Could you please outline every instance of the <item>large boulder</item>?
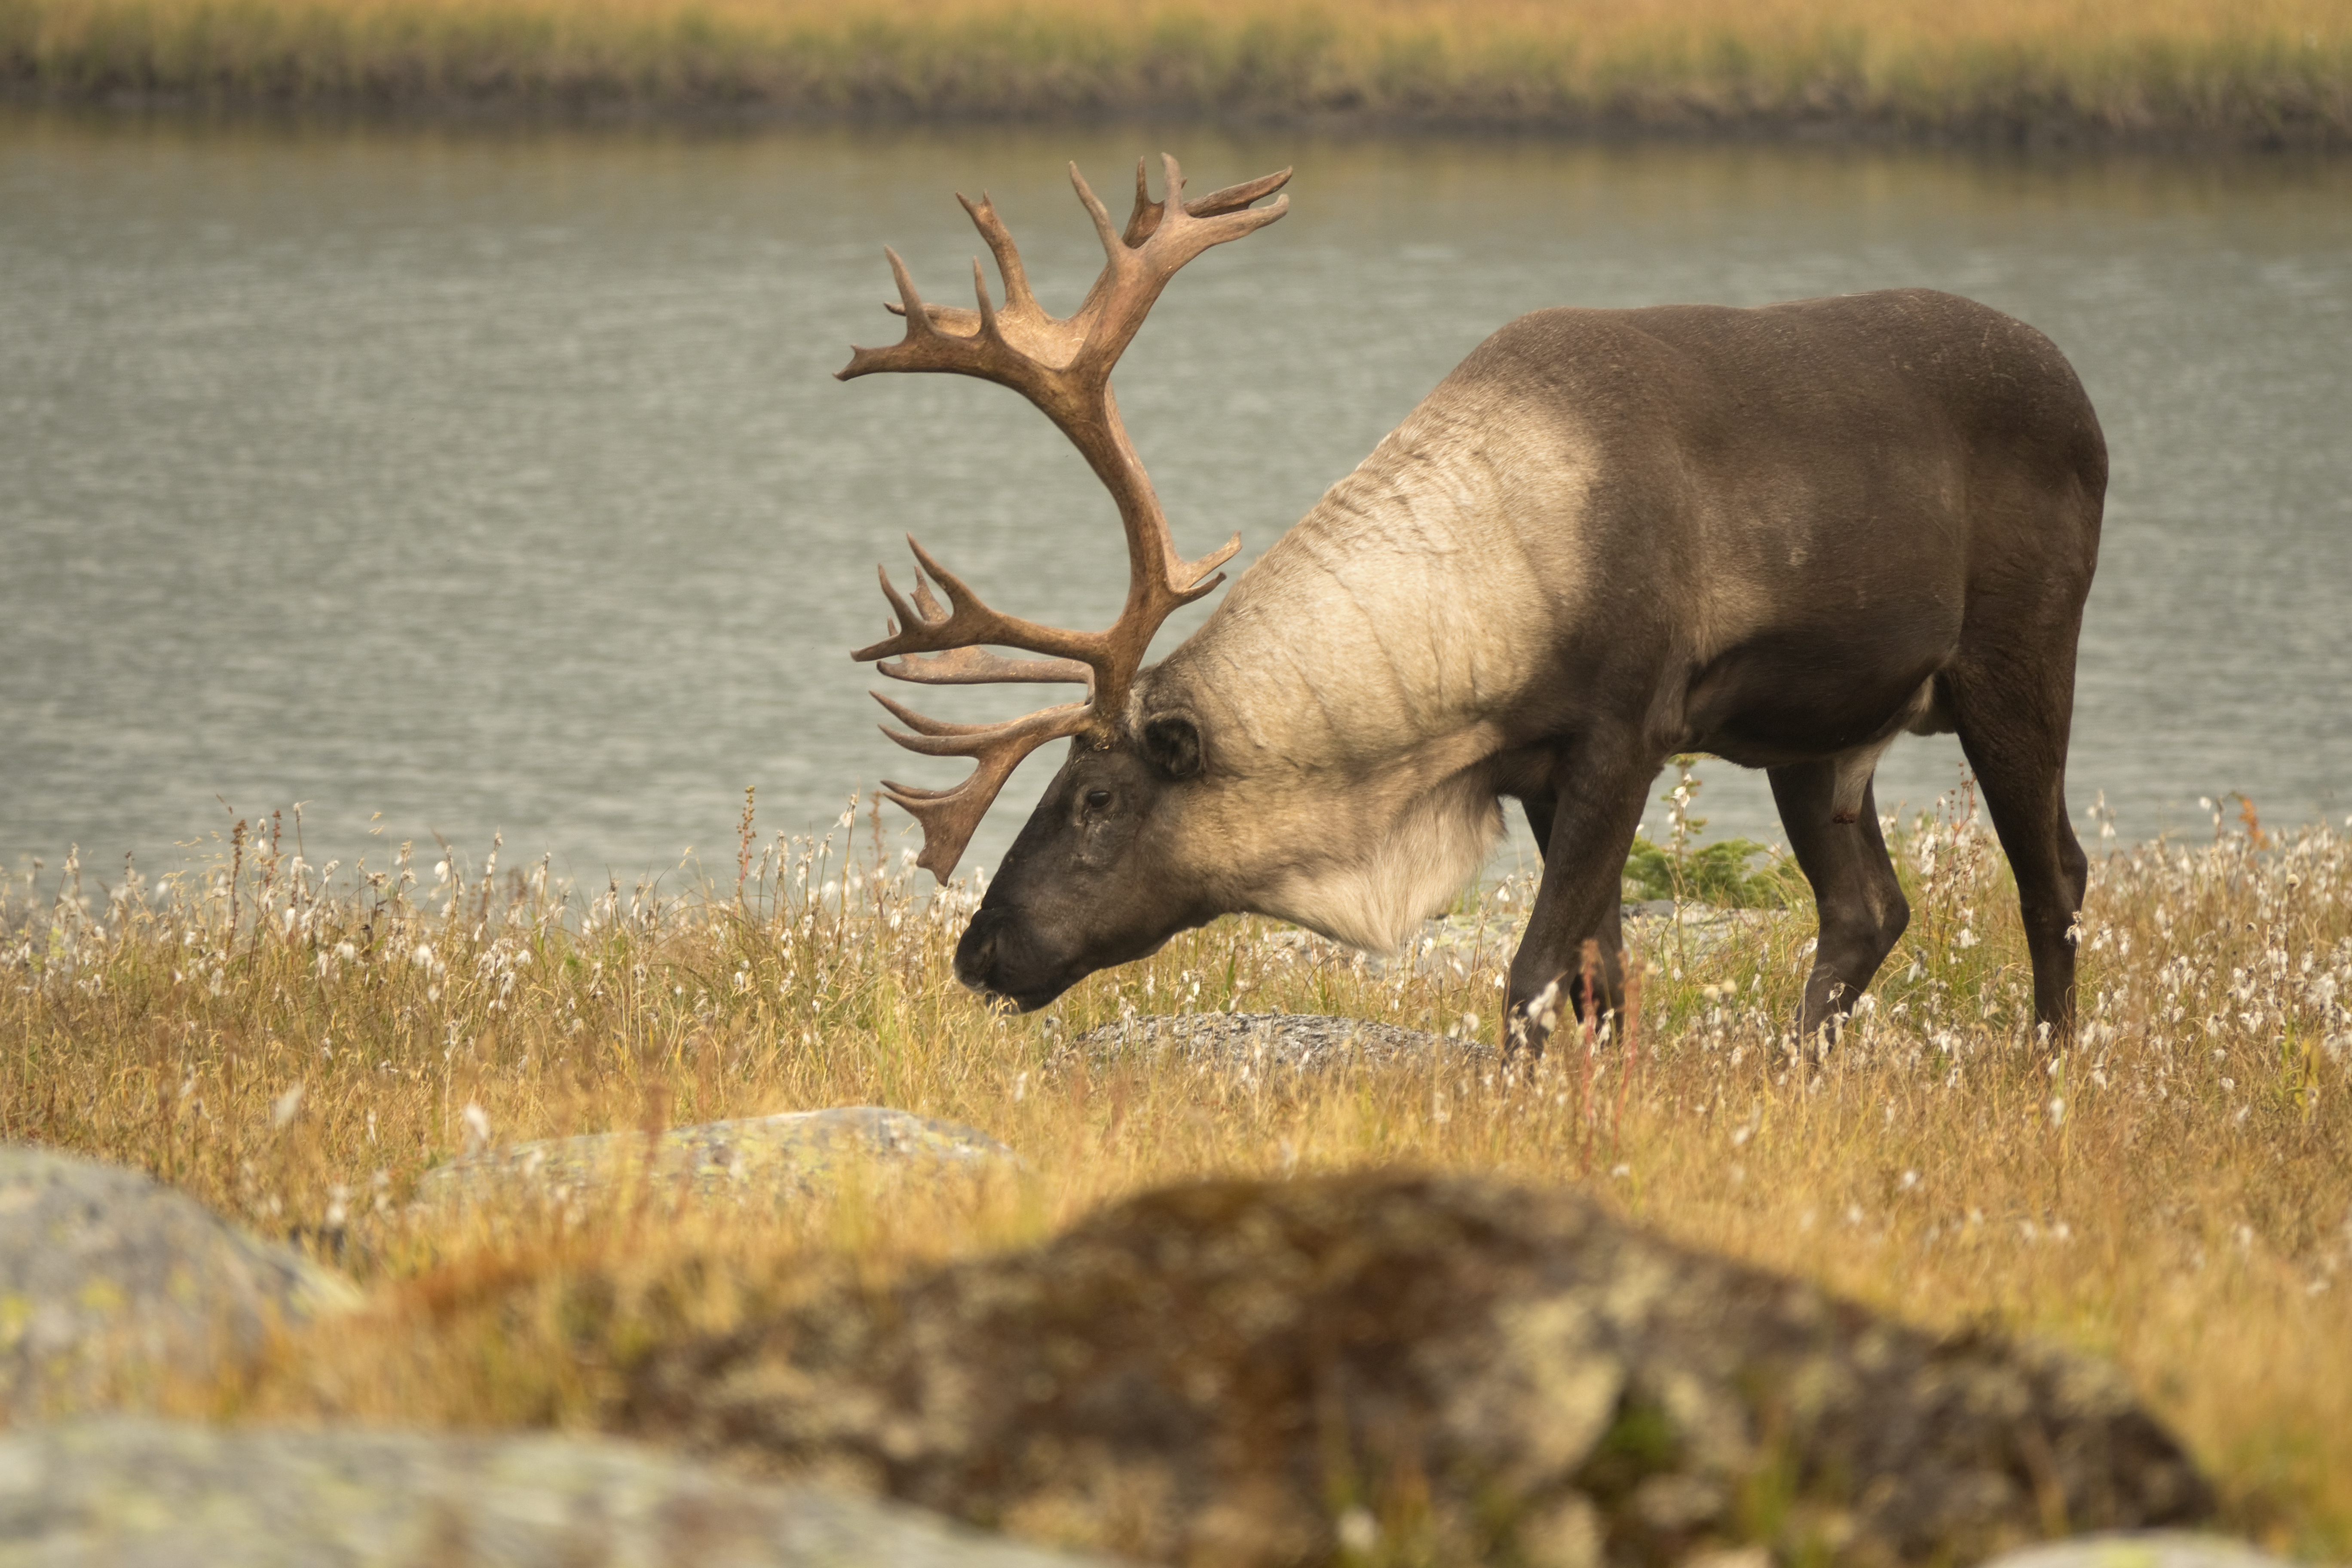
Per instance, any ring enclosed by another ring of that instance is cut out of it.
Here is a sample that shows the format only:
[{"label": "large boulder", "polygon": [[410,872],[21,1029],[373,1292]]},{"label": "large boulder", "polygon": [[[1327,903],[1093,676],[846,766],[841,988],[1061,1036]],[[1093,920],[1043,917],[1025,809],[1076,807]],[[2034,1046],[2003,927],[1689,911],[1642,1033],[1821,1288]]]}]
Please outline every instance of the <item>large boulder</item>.
[{"label": "large boulder", "polygon": [[636,1368],[618,1424],[698,1448],[863,1472],[895,1496],[1015,1533],[1186,1564],[1292,1564],[1353,1559],[1659,1568],[1714,1551],[1767,1548],[1777,1561],[1888,1565],[1963,1563],[2061,1531],[2190,1522],[2210,1512],[2208,1485],[2112,1370],[2068,1352],[1976,1333],[1938,1338],[1799,1281],[1698,1253],[1614,1219],[1582,1196],[1477,1179],[1371,1173],[1276,1184],[1215,1181],[1122,1202],[1036,1249],[947,1267],[877,1295],[846,1289],[733,1333],[663,1346]]},{"label": "large boulder", "polygon": [[150,1400],[168,1380],[199,1384],[260,1350],[269,1331],[356,1302],[356,1288],[295,1250],[246,1233],[189,1197],[134,1171],[27,1145],[0,1145],[0,1421]]},{"label": "large boulder", "polygon": [[352,1432],[237,1431],[113,1417],[0,1434],[0,1568],[1079,1568],[1109,1564],[989,1538],[898,1504],[734,1479],[660,1453],[605,1439]]},{"label": "large boulder", "polygon": [[591,1134],[506,1145],[437,1166],[420,1180],[416,1199],[427,1211],[514,1210],[546,1205],[576,1212],[639,1194],[666,1201],[719,1202],[768,1208],[837,1190],[851,1181],[885,1184],[931,1184],[1015,1170],[1019,1161],[1003,1142],[969,1126],[883,1107],[847,1107],[672,1127],[652,1137],[635,1132]]}]

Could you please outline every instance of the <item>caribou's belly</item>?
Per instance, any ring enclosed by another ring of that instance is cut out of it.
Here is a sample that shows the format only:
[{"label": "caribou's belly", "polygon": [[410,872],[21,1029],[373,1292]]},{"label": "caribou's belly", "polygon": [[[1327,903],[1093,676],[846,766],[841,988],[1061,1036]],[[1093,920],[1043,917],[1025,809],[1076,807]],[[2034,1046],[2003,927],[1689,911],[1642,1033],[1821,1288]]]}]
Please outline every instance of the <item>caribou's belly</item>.
[{"label": "caribou's belly", "polygon": [[1932,702],[1933,679],[1946,665],[1958,640],[1958,617],[1930,615],[1875,617],[1762,633],[1723,651],[1694,674],[1685,696],[1685,749],[1707,752],[1745,766],[1768,767],[1834,756],[1876,746],[1918,721]]}]

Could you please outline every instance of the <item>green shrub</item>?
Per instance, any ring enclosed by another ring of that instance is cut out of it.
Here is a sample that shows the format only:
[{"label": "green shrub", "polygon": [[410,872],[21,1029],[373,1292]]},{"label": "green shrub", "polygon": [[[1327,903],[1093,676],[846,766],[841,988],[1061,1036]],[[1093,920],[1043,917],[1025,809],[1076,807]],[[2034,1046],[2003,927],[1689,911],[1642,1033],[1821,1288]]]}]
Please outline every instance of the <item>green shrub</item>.
[{"label": "green shrub", "polygon": [[1626,862],[1622,895],[1629,900],[1670,899],[1723,908],[1780,908],[1806,891],[1804,880],[1789,856],[1745,837],[1722,840],[1682,852],[1681,856],[1637,836]]}]

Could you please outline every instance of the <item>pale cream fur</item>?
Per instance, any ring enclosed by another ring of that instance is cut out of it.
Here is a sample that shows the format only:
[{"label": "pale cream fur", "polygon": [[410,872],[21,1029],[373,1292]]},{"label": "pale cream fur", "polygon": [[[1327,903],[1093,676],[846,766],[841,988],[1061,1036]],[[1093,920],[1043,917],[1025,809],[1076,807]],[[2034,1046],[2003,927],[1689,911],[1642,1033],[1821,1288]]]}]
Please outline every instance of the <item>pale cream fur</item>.
[{"label": "pale cream fur", "polygon": [[1397,952],[1423,921],[1446,907],[1484,864],[1504,829],[1500,801],[1475,776],[1459,773],[1435,789],[1402,802],[1387,802],[1388,825],[1361,858],[1334,856],[1292,868],[1255,900],[1255,911],[1292,921],[1337,941],[1380,954]]},{"label": "pale cream fur", "polygon": [[1272,914],[1364,949],[1391,952],[1478,871],[1503,828],[1500,805],[1482,766],[1508,742],[1498,721],[1523,695],[1574,614],[1575,546],[1590,470],[1573,458],[1577,433],[1529,420],[1525,407],[1486,408],[1498,390],[1448,382],[1242,575],[1204,627],[1139,684],[1131,717],[1181,711],[1201,728],[1209,762],[1202,790],[1177,816],[1169,850],[1182,873],[1219,889],[1223,907]]}]

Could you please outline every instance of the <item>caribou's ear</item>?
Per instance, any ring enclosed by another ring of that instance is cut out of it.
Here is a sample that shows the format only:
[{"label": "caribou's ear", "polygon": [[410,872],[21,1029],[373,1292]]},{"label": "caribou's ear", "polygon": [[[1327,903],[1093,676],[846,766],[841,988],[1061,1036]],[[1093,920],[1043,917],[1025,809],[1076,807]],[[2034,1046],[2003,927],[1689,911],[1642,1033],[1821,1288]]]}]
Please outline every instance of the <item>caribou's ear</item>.
[{"label": "caribou's ear", "polygon": [[1203,766],[1200,734],[1192,720],[1180,714],[1164,714],[1146,720],[1142,729],[1143,752],[1155,767],[1171,779],[1182,780],[1196,776]]}]

